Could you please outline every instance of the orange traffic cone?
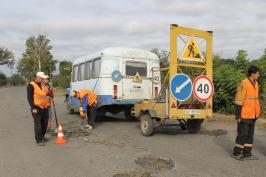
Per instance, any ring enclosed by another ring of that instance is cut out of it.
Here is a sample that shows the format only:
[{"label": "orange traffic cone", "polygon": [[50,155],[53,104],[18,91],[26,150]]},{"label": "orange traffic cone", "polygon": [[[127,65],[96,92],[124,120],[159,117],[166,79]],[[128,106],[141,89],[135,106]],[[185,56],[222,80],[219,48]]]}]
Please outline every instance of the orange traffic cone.
[{"label": "orange traffic cone", "polygon": [[64,138],[63,130],[61,125],[60,123],[57,131],[58,134],[57,139],[55,143],[58,144],[63,144],[67,143],[67,140],[65,139]]}]

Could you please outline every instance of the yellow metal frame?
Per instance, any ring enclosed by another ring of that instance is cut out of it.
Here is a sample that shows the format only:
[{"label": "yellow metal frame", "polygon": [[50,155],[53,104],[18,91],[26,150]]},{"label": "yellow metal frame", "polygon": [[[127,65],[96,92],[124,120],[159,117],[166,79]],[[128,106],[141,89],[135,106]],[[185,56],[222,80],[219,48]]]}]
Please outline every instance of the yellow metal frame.
[{"label": "yellow metal frame", "polygon": [[[181,67],[198,68],[202,68],[203,71],[199,74],[203,74],[205,73],[208,78],[212,80],[212,36],[212,32],[208,31],[197,30],[195,29],[182,27],[177,25],[170,25],[170,59],[169,68],[152,69],[152,79],[155,72],[161,71],[168,70],[166,77],[161,86],[161,90],[157,96],[161,96],[168,79],[170,85],[170,80],[178,73],[182,72]],[[166,97],[166,102],[162,103],[157,102],[158,97],[155,97],[153,89],[152,92],[153,98],[152,100],[148,100],[138,104],[135,104],[132,110],[132,116],[139,117],[142,111],[151,111],[152,117],[163,119],[203,119],[212,117],[212,99],[210,99],[205,103],[200,103],[205,109],[198,109],[192,108],[188,109],[180,108],[183,103],[176,100],[168,90]],[[205,39],[206,43],[206,55],[205,62],[192,62],[184,63],[179,61],[177,52],[178,46],[178,41],[177,37],[180,35],[183,35],[196,37]],[[172,109],[171,106],[174,102],[177,107]],[[151,86],[154,88],[154,85]]]},{"label": "yellow metal frame", "polygon": [[[203,68],[206,72],[206,76],[212,80],[212,36],[213,36],[211,31],[205,31],[182,27],[177,25],[171,25],[170,28],[170,56],[169,73],[169,77],[170,79],[174,77],[178,72],[180,66],[187,67],[192,67]],[[177,50],[178,52],[178,40],[177,36],[179,36],[180,35],[192,36],[205,39],[206,43],[206,56],[205,63],[198,64],[190,63],[179,63],[178,55]],[[212,117],[212,99],[208,100],[205,105],[205,109],[202,109],[198,110],[197,114],[187,114],[187,110],[176,108],[170,108],[173,103],[177,104],[177,100],[169,93],[169,105],[168,109],[170,119],[182,118],[186,119],[191,118],[205,118]],[[181,102],[179,105],[182,104]]]}]

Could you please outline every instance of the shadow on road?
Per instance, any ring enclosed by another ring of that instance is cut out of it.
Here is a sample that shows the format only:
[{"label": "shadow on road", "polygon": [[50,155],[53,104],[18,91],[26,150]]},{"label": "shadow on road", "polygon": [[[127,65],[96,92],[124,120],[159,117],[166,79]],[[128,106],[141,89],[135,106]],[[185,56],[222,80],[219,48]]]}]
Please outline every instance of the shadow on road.
[{"label": "shadow on road", "polygon": [[261,140],[255,137],[254,146],[254,148],[265,156],[266,156],[266,148],[265,143]]}]

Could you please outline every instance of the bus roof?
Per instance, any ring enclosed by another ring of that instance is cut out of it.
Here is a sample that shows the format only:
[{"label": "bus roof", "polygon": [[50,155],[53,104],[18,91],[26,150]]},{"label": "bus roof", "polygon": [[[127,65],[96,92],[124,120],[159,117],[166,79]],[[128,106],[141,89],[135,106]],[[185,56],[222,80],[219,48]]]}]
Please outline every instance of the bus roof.
[{"label": "bus roof", "polygon": [[75,60],[74,59],[73,65],[83,62],[86,60],[94,59],[100,57],[113,57],[130,58],[147,59],[152,60],[156,60],[158,61],[159,59],[157,55],[151,52],[146,50],[133,48],[117,47],[113,47],[111,48],[106,48],[98,52],[94,53],[93,54],[84,56]]}]

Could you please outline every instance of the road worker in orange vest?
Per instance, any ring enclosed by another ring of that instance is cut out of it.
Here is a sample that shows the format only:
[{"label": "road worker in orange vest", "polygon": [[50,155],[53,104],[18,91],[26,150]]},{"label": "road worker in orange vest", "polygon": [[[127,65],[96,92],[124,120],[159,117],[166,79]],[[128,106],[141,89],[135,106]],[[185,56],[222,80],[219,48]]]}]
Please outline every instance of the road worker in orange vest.
[{"label": "road worker in orange vest", "polygon": [[79,99],[80,101],[80,117],[85,121],[87,115],[87,121],[84,126],[86,128],[92,129],[95,127],[96,109],[97,100],[97,96],[93,91],[89,90],[85,90],[81,89],[82,90],[73,90],[70,95]]},{"label": "road worker in orange vest", "polygon": [[43,80],[43,85],[46,93],[47,99],[47,105],[46,107],[48,111],[48,118],[49,116],[47,130],[50,131],[52,131],[52,112],[51,108],[52,98],[54,97],[53,92],[53,90],[49,84],[50,80],[49,81],[49,76],[47,75],[45,75],[45,78]]},{"label": "road worker in orange vest", "polygon": [[235,98],[234,105],[235,103],[235,111],[237,123],[237,136],[235,142],[236,143],[234,148],[233,157],[238,160],[257,160],[258,158],[252,155],[251,150],[252,152],[255,123],[258,118],[259,118],[260,114],[259,91],[258,79],[259,77],[259,69],[255,66],[249,66],[247,73],[247,78],[241,81],[237,88],[237,92]]},{"label": "road worker in orange vest", "polygon": [[31,108],[31,112],[33,117],[34,122],[34,126],[35,138],[37,145],[42,146],[46,145],[45,144],[45,135],[47,127],[48,119],[48,112],[47,107],[46,109],[48,103],[47,100],[45,88],[42,84],[44,77],[45,79],[45,74],[42,72],[38,72],[34,81],[30,82],[27,87],[27,98]]}]

